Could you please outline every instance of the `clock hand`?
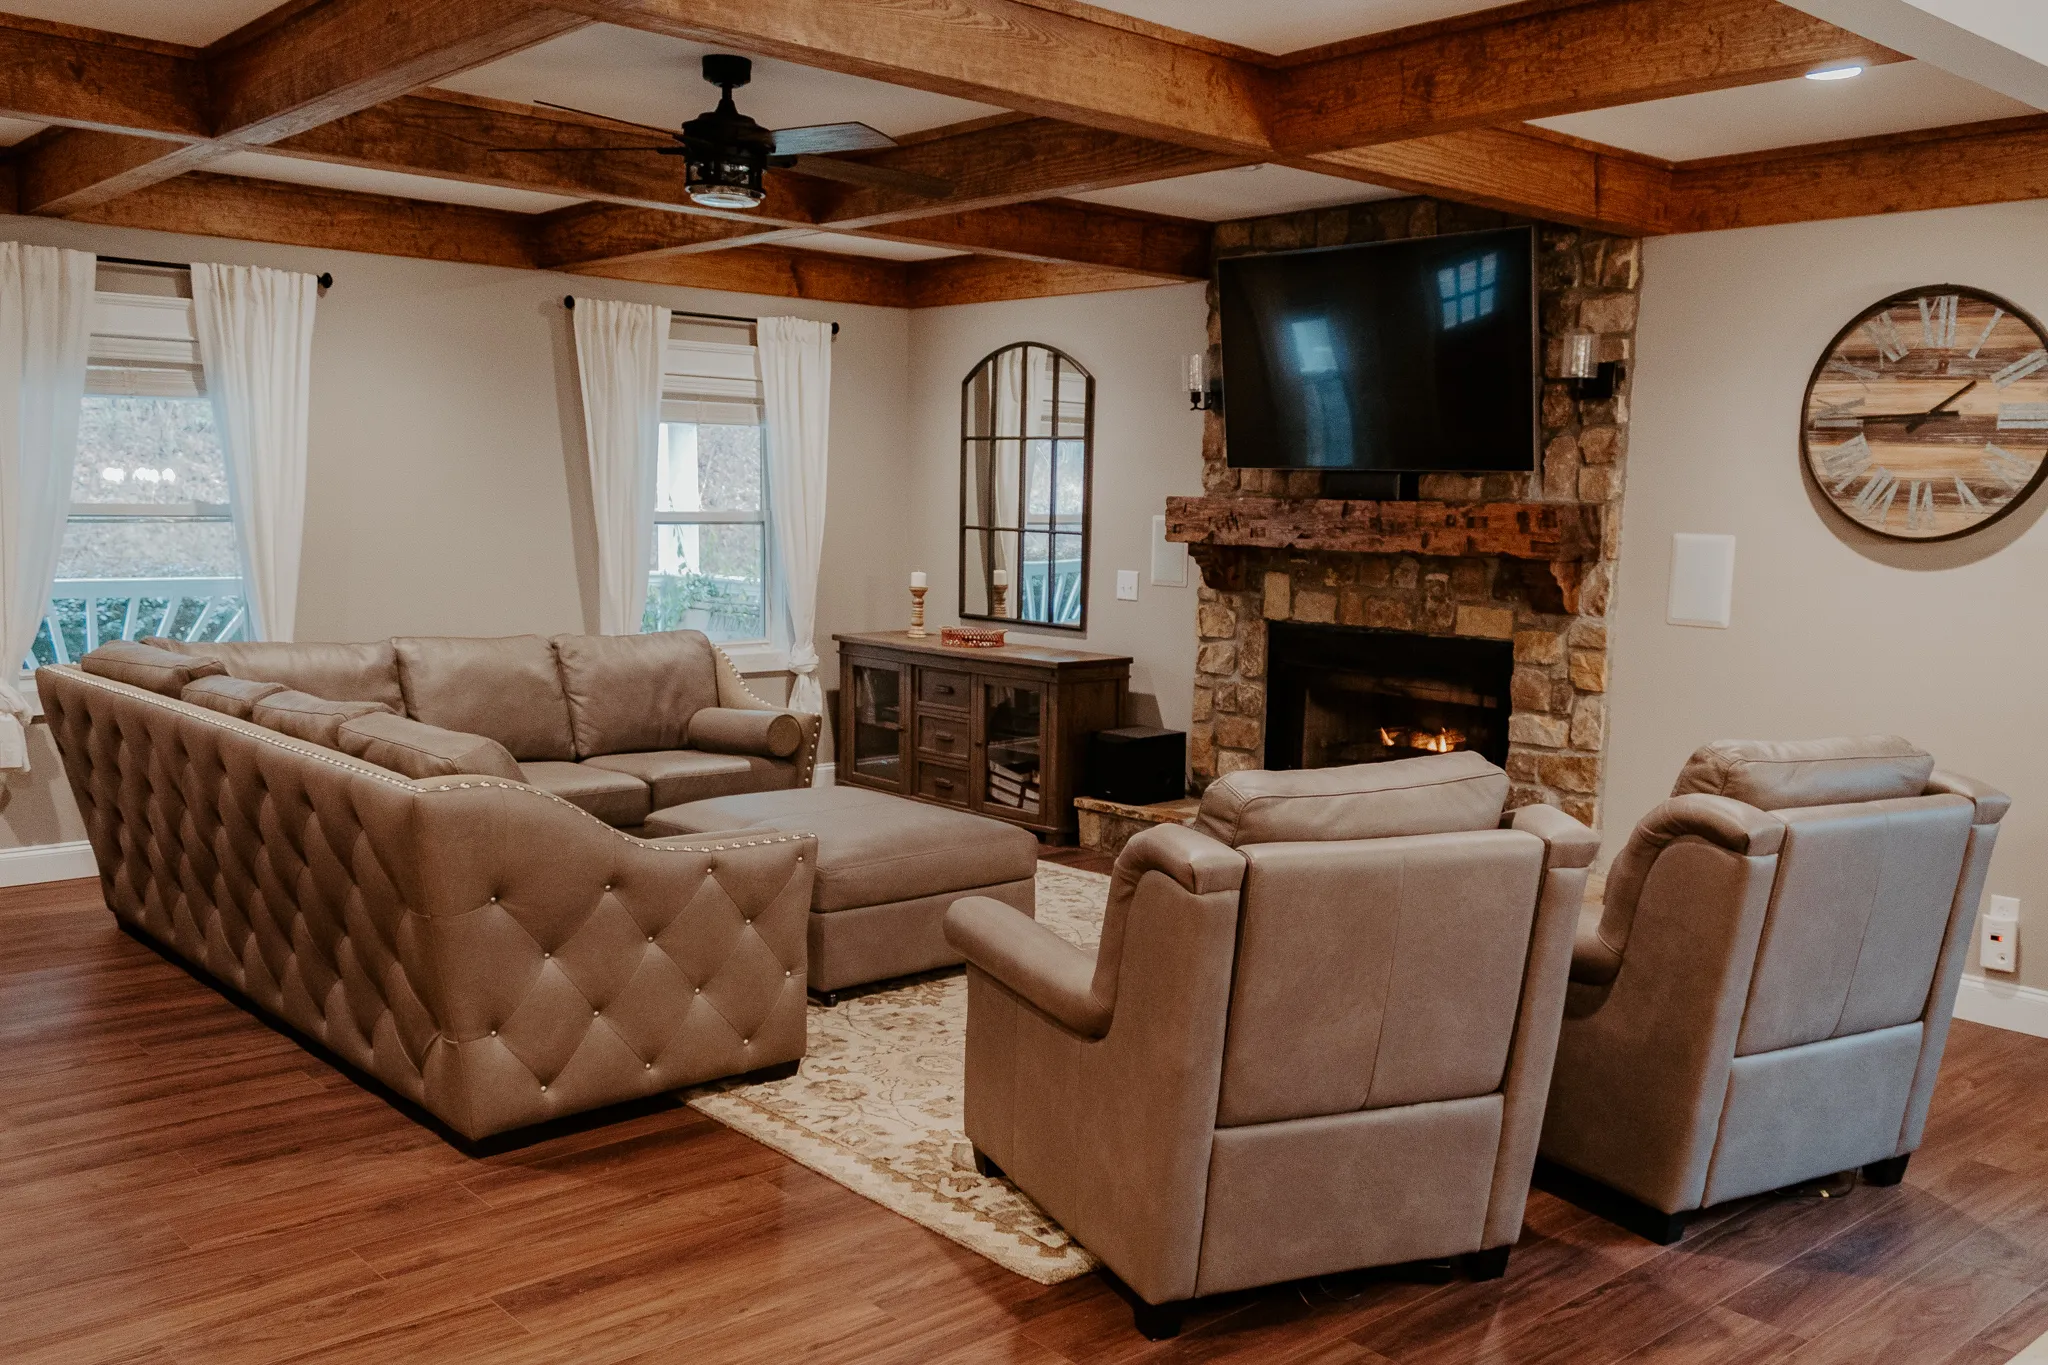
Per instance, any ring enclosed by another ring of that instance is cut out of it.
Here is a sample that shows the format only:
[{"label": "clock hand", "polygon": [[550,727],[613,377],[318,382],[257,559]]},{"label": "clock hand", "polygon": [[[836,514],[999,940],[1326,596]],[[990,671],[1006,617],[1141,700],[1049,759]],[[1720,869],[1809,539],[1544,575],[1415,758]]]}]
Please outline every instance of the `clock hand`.
[{"label": "clock hand", "polygon": [[1977,386],[1979,380],[1971,380],[1961,388],[1929,409],[1925,414],[1907,422],[1906,430],[1909,434],[1914,431],[1926,421],[1938,416],[1957,415],[1946,410],[1948,406]]}]

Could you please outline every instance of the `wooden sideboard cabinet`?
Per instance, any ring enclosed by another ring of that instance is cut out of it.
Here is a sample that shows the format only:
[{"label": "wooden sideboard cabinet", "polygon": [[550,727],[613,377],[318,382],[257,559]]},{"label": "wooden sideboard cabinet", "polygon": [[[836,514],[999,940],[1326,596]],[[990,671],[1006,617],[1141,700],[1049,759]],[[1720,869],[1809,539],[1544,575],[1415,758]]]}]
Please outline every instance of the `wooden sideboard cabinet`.
[{"label": "wooden sideboard cabinet", "polygon": [[1071,841],[1077,821],[1073,805],[1088,735],[1123,723],[1131,659],[1026,643],[983,649],[944,646],[935,632],[921,640],[900,632],[837,635],[841,672],[836,781],[954,807],[1016,823],[1057,842]]}]

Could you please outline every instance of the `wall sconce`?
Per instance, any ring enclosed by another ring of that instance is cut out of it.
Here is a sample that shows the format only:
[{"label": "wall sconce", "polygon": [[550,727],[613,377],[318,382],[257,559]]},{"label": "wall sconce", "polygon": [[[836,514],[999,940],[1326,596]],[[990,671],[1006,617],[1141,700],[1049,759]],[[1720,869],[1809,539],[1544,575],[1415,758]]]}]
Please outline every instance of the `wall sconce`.
[{"label": "wall sconce", "polygon": [[1590,401],[1608,401],[1627,372],[1620,361],[1599,361],[1600,336],[1588,330],[1574,330],[1565,333],[1561,339],[1559,377],[1570,382],[1576,397]]},{"label": "wall sconce", "polygon": [[1206,354],[1199,353],[1187,356],[1186,379],[1191,411],[1221,412],[1223,405],[1220,377],[1213,378],[1208,375],[1208,359]]}]

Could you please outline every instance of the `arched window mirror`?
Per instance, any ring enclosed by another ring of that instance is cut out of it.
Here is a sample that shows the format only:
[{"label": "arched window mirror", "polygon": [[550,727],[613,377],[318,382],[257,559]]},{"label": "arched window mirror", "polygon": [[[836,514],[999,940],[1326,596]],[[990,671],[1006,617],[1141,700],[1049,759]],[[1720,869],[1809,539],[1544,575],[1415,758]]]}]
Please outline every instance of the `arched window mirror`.
[{"label": "arched window mirror", "polygon": [[964,619],[1002,621],[1078,631],[1085,628],[1092,454],[1093,377],[1063,352],[1037,343],[1019,343],[998,350],[974,368],[963,383],[961,506],[961,615]]}]

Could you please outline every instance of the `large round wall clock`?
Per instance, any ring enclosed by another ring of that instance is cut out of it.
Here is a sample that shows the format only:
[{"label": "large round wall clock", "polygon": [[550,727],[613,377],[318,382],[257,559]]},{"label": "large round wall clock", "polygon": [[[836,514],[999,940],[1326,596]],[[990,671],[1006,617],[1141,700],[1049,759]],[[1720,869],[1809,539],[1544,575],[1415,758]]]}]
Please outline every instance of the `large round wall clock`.
[{"label": "large round wall clock", "polygon": [[1935,285],[1890,296],[1867,309],[1839,332],[1813,372],[1806,394],[1802,432],[1804,465],[1825,498],[1846,518],[1878,535],[1913,541],[1943,540],[1978,531],[2018,507],[2048,475],[2048,336],[2034,319],[1998,296],[1952,285]]}]

